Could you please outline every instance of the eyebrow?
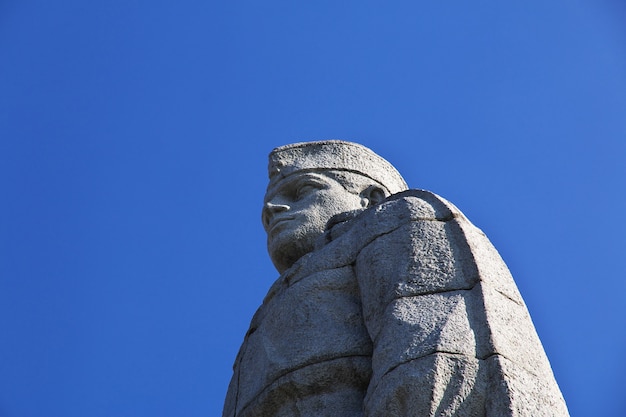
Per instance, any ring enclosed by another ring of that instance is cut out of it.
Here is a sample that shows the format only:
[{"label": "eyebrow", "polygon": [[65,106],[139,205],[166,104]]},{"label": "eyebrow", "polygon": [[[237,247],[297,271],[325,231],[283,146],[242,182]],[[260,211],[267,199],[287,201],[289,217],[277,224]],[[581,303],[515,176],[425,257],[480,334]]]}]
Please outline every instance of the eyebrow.
[{"label": "eyebrow", "polygon": [[272,187],[271,192],[265,194],[264,201],[266,201],[274,197],[281,190],[303,181],[308,181],[312,180],[326,184],[327,177],[323,175],[312,172],[299,172],[284,178],[280,180]]}]

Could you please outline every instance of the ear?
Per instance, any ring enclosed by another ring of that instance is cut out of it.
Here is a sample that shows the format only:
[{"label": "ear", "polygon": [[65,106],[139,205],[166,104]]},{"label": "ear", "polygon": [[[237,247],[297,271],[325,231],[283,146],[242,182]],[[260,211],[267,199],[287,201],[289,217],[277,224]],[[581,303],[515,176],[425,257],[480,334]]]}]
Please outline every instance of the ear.
[{"label": "ear", "polygon": [[360,193],[361,201],[361,205],[364,207],[371,207],[380,203],[387,197],[386,193],[384,189],[380,187],[375,185],[371,185],[364,190]]}]

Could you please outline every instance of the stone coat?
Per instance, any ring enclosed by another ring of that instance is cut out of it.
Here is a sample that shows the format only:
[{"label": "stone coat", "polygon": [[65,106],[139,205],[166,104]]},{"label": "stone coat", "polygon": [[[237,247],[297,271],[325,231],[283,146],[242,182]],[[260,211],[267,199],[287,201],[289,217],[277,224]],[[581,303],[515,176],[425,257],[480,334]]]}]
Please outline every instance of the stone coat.
[{"label": "stone coat", "polygon": [[568,416],[567,409],[524,303],[505,264],[483,233],[469,222],[452,204],[432,193],[420,190],[410,190],[392,196],[383,202],[329,228],[314,251],[301,258],[275,282],[253,319],[235,363],[223,413],[223,417],[279,416]]}]

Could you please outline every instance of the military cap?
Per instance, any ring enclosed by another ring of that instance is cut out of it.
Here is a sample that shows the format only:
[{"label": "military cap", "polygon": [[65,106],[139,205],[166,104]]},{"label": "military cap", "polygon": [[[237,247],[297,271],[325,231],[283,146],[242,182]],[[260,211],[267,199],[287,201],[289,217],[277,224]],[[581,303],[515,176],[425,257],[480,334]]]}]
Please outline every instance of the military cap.
[{"label": "military cap", "polygon": [[295,143],[275,148],[269,155],[269,170],[270,186],[284,178],[298,171],[327,170],[338,170],[352,172],[368,177],[383,186],[392,194],[400,192],[408,189],[406,182],[395,168],[387,161],[365,146],[355,143],[337,140],[326,140],[320,141]]}]

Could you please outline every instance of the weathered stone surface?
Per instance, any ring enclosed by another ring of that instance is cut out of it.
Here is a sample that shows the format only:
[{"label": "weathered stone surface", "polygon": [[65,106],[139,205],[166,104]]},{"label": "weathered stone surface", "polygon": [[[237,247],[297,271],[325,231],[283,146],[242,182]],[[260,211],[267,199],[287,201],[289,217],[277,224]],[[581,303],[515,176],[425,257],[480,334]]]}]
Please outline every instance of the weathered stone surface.
[{"label": "weathered stone surface", "polygon": [[451,203],[425,190],[407,190],[403,180],[390,164],[359,145],[327,141],[280,148],[270,156],[270,181],[263,214],[270,254],[281,274],[256,313],[234,365],[234,373],[226,399],[223,416],[568,416],[567,409],[523,301],[505,264],[483,233],[469,222]]},{"label": "weathered stone surface", "polygon": [[486,391],[483,378],[480,378],[481,369],[480,360],[471,357],[442,353],[435,353],[407,362],[385,374],[378,384],[370,387],[365,401],[364,416],[481,416],[485,415],[485,399]]}]

